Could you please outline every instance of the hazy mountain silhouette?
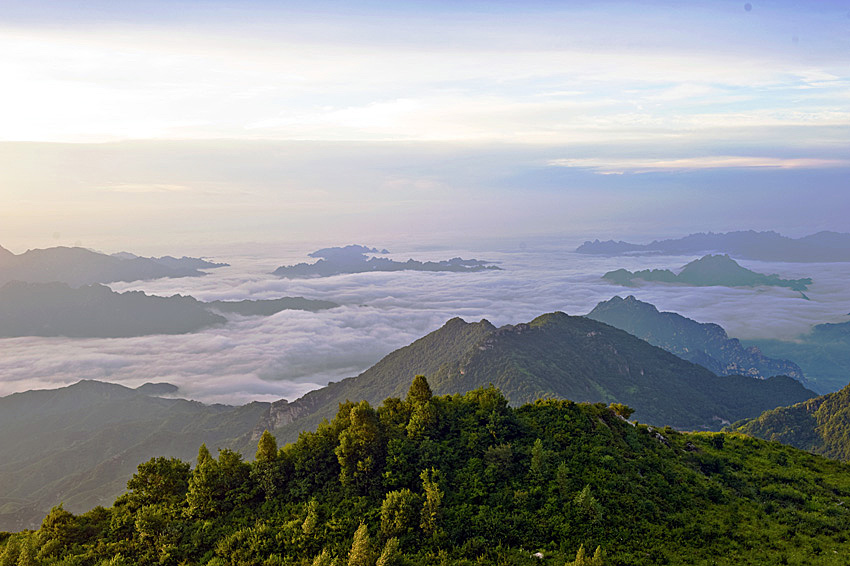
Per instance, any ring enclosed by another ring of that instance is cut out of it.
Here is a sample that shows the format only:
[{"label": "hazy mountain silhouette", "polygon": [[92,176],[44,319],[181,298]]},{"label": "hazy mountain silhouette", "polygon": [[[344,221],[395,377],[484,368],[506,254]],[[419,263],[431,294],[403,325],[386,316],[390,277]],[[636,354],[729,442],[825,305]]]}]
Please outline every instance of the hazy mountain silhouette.
[{"label": "hazy mountain silhouette", "polygon": [[390,252],[358,245],[351,245],[343,247],[326,248],[307,254],[311,257],[320,258],[317,262],[311,264],[305,263],[279,267],[272,274],[288,278],[325,277],[343,274],[371,272],[402,271],[406,270],[423,271],[472,272],[487,270],[498,270],[499,268],[484,261],[473,259],[466,260],[458,257],[437,262],[429,261],[423,262],[411,259],[405,262],[401,262],[379,257],[368,257],[368,254],[385,254]]},{"label": "hazy mountain silhouette", "polygon": [[37,336],[55,336],[116,338],[157,334],[182,334],[196,331],[211,325],[224,323],[228,320],[222,314],[236,313],[245,316],[268,316],[287,309],[316,311],[336,307],[337,303],[309,300],[298,296],[268,300],[218,301],[204,303],[190,296],[175,295],[170,297],[151,296],[139,291],[116,293],[104,285],[96,284],[73,288],[63,283],[27,283],[12,281],[0,288],[0,337]]},{"label": "hazy mountain silhouette", "polygon": [[18,255],[13,254],[7,250],[0,251],[0,285],[12,281],[41,282],[61,282],[74,286],[121,281],[128,281],[182,277],[197,277],[205,274],[197,269],[221,266],[192,258],[171,261],[160,259],[144,258],[127,254],[112,256],[77,247],[56,247],[52,248],[30,250]]},{"label": "hazy mountain silhouette", "polygon": [[779,375],[786,375],[805,383],[806,379],[801,368],[791,361],[768,358],[756,347],[744,348],[738,339],[730,339],[723,327],[712,323],[701,323],[672,312],[659,312],[654,305],[637,300],[634,296],[623,298],[616,296],[608,301],[601,302],[586,316],[623,330],[682,358],[705,367],[718,375],[745,375],[757,378],[763,378]]},{"label": "hazy mountain silhouette", "polygon": [[850,261],[850,234],[824,231],[797,239],[790,238],[773,231],[759,232],[750,230],[725,233],[697,233],[678,239],[657,240],[647,244],[636,244],[619,241],[587,241],[576,249],[578,253],[605,255],[648,254],[683,255],[716,252],[729,254],[741,259],[787,262],[839,262]]},{"label": "hazy mountain silhouette", "polygon": [[748,340],[747,344],[759,347],[766,355],[794,360],[804,371],[812,386],[822,393],[834,392],[844,387],[850,380],[850,321],[842,323],[827,323],[814,326],[811,332],[800,336],[793,340]]}]

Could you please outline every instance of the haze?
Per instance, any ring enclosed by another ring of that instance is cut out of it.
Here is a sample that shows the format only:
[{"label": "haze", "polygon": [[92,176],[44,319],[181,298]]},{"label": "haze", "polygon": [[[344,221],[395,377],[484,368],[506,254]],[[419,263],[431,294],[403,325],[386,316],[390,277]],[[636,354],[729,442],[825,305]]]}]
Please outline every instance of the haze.
[{"label": "haze", "polygon": [[393,2],[226,2],[217,0],[88,2],[78,6],[56,1],[5,1],[0,8],[0,72],[7,87],[0,94],[0,244],[16,251],[59,244],[169,253],[179,244],[330,239],[335,243],[402,236],[443,239],[570,232],[581,237],[667,236],[703,230],[776,229],[793,236],[845,227],[850,198],[845,188],[850,168],[849,109],[850,19],[846,3],[744,2]]},{"label": "haze", "polygon": [[[394,2],[169,0],[61,2],[56,0],[8,0],[0,9],[0,216],[0,245],[14,252],[63,244],[149,255],[202,255],[234,265],[205,278],[112,285],[115,290],[140,289],[159,294],[186,293],[205,300],[302,295],[344,304],[328,314],[289,312],[176,338],[151,337],[123,340],[12,339],[3,342],[2,393],[93,378],[126,382],[175,381],[192,398],[233,402],[295,396],[326,382],[355,374],[454,316],[513,324],[556,309],[579,315],[624,290],[599,281],[601,273],[613,268],[680,267],[691,258],[662,258],[650,266],[633,258],[609,260],[581,258],[569,252],[585,239],[610,238],[641,242],[702,231],[775,230],[789,236],[846,230],[850,199],[850,5],[843,2],[736,1],[548,2]],[[697,319],[723,324],[734,337],[793,337],[820,322],[845,320],[850,309],[846,265],[748,264],[760,272],[815,279],[808,303],[786,289],[757,292],[723,289],[639,290],[638,298]],[[304,260],[309,250],[353,243],[390,248],[396,259],[442,260],[458,255],[501,262],[504,272],[475,274],[370,274],[318,281],[286,282],[268,275],[275,267]]]}]

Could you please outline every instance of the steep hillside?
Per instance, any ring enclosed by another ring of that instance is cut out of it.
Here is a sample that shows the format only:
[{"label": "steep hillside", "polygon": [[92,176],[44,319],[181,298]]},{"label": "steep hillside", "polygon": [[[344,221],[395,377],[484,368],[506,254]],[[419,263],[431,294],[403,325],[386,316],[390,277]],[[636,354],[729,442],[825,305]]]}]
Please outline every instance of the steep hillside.
[{"label": "steep hillside", "polygon": [[387,396],[399,395],[413,375],[422,374],[428,377],[436,393],[461,393],[491,383],[500,388],[511,403],[520,404],[541,397],[564,398],[579,401],[627,403],[636,409],[635,415],[640,421],[691,429],[719,429],[724,425],[778,406],[808,399],[815,395],[793,379],[782,377],[760,380],[739,376],[718,377],[703,367],[691,363],[606,324],[585,318],[553,313],[536,318],[533,322],[495,329],[487,320],[470,325],[459,319],[450,320],[445,326],[408,346],[392,353],[358,377],[347,379],[310,393],[291,403],[275,403],[255,430],[253,440],[267,427],[284,440],[294,440],[300,431],[314,427],[324,418],[330,418],[341,401],[363,398],[372,402]]},{"label": "steep hillside", "polygon": [[659,312],[654,305],[637,300],[633,295],[624,299],[617,297],[600,303],[586,317],[614,326],[687,360],[705,367],[718,375],[744,375],[757,378],[763,378],[779,375],[786,375],[804,383],[806,379],[801,368],[791,361],[768,358],[756,347],[744,348],[738,339],[730,339],[724,329],[717,324],[700,323],[673,312]]},{"label": "steep hillside", "polygon": [[156,458],[142,464],[115,505],[77,516],[55,507],[36,532],[0,536],[0,559],[9,564],[180,564],[293,566],[343,564],[366,566],[404,564],[411,566],[496,564],[518,566],[548,564],[636,566],[667,564],[775,564],[844,566],[850,543],[850,467],[785,446],[735,434],[683,433],[626,422],[627,407],[545,400],[513,409],[495,388],[479,388],[462,395],[434,397],[424,379],[417,377],[405,398],[389,398],[377,409],[365,402],[343,404],[334,419],[279,450],[272,435],[262,435],[252,464],[226,450],[215,456],[201,446],[195,467],[176,459]]},{"label": "steep hillside", "polygon": [[205,442],[212,446],[233,446],[231,439],[250,429],[267,409],[267,404],[254,403],[240,407],[209,405],[178,399],[166,399],[145,394],[151,387],[134,390],[119,385],[93,381],[83,381],[61,389],[32,391],[0,397],[0,530],[14,530],[36,526],[50,507],[61,501],[71,511],[85,511],[97,505],[109,504],[123,489],[127,479],[139,463],[158,455],[186,458],[194,456],[200,443]]},{"label": "steep hillside", "polygon": [[734,424],[734,430],[760,438],[776,441],[829,457],[846,461],[850,460],[850,384],[840,391],[811,399],[788,407],[781,407],[768,411],[753,419]]}]

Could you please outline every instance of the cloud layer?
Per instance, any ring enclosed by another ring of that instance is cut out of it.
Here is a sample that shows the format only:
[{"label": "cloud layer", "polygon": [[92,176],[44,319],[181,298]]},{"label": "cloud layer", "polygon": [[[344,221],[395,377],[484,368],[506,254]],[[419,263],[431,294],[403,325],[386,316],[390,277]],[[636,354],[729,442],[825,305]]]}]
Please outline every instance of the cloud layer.
[{"label": "cloud layer", "polygon": [[317,313],[285,311],[266,318],[233,317],[227,325],[188,335],[99,340],[25,338],[2,340],[0,395],[32,388],[52,387],[85,378],[100,379],[136,386],[148,381],[169,381],[181,387],[180,395],[208,402],[242,403],[251,400],[293,399],[329,381],[356,375],[394,350],[441,326],[448,319],[458,315],[471,322],[486,318],[497,325],[527,321],[544,312],[559,310],[572,314],[588,313],[600,300],[631,294],[664,310],[675,311],[699,321],[720,323],[735,338],[771,337],[792,338],[820,322],[844,321],[850,309],[850,292],[845,285],[850,272],[849,264],[779,264],[740,262],[752,270],[794,278],[810,276],[814,279],[807,302],[792,290],[776,288],[741,289],[648,285],[628,289],[609,284],[599,277],[609,269],[654,267],[678,269],[693,257],[603,258],[572,254],[573,245],[551,240],[529,240],[522,246],[500,244],[474,250],[442,248],[429,250],[411,243],[361,242],[393,250],[392,259],[438,260],[458,256],[497,261],[504,271],[469,273],[436,273],[406,272],[358,274],[306,280],[278,279],[268,274],[280,264],[303,260],[312,247],[256,248],[245,254],[215,256],[232,264],[205,277],[112,285],[116,290],[141,289],[158,295],[191,294],[203,300],[300,296],[338,301],[343,307]]}]

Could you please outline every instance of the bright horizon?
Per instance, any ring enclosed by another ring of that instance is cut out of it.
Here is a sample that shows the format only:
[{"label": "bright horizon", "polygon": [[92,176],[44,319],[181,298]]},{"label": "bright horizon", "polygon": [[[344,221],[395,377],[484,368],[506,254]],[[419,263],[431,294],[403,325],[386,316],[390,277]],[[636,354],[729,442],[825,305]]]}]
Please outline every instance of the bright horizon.
[{"label": "bright horizon", "polygon": [[181,253],[180,247],[255,241],[331,240],[337,243],[398,238],[427,239],[478,238],[566,233],[575,238],[675,237],[699,230],[773,229],[792,236],[845,228],[850,160],[850,14],[844,3],[742,2],[526,2],[318,2],[309,4],[265,1],[88,2],[78,7],[55,1],[6,1],[0,9],[0,72],[9,86],[0,95],[0,244],[13,249],[66,245]]}]

